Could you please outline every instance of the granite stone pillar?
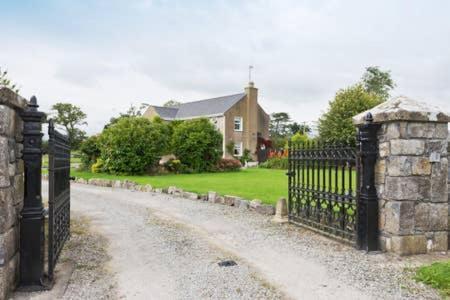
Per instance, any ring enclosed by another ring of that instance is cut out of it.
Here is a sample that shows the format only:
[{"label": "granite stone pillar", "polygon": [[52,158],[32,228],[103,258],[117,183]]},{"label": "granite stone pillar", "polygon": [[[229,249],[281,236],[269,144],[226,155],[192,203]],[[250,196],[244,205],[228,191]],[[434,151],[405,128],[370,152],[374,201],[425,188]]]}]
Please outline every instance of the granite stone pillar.
[{"label": "granite stone pillar", "polygon": [[447,147],[449,115],[438,108],[404,97],[398,97],[383,103],[352,118],[356,125],[363,123],[365,115],[370,111],[375,122],[381,125],[378,134],[378,157],[376,165],[376,186],[379,202],[379,216],[380,248],[386,251],[393,252],[403,255],[418,254],[436,251],[448,251],[448,190],[447,186],[448,168]]}]

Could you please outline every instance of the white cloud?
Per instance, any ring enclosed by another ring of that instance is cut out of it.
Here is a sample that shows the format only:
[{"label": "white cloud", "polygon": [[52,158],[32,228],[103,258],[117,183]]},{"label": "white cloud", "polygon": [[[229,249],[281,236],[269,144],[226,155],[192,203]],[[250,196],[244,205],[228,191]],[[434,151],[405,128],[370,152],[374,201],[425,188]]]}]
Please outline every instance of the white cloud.
[{"label": "white cloud", "polygon": [[254,80],[260,91],[260,101],[268,112],[289,111],[297,121],[309,121],[317,119],[337,90],[357,82],[368,65],[377,65],[390,70],[397,85],[394,95],[403,94],[428,101],[449,110],[450,84],[450,60],[446,54],[450,52],[450,26],[446,18],[449,4],[437,1],[433,5],[419,1],[379,1],[370,3],[363,1],[261,1],[246,2],[220,1],[204,4],[189,2],[135,1],[129,6],[120,1],[102,3],[104,7],[97,19],[91,10],[85,17],[88,22],[83,22],[82,9],[76,9],[73,16],[67,8],[61,18],[80,18],[70,29],[75,31],[61,35],[61,31],[47,32],[35,30],[31,24],[24,23],[20,29],[9,28],[7,36],[2,36],[2,48],[0,52],[0,66],[7,66],[13,79],[21,84],[24,96],[37,95],[45,110],[58,101],[70,101],[82,107],[88,113],[89,133],[100,131],[107,120],[133,103],[143,102],[160,104],[169,99],[192,100],[242,91],[247,81],[247,65],[254,65]]}]

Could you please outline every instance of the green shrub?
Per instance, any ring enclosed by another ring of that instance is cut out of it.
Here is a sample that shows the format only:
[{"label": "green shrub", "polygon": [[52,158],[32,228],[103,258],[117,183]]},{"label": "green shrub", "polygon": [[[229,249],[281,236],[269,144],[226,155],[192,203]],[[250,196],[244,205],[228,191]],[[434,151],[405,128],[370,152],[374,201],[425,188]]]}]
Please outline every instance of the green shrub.
[{"label": "green shrub", "polygon": [[81,143],[79,151],[80,151],[80,157],[82,165],[82,169],[87,170],[89,170],[94,163],[96,163],[98,157],[100,157],[101,151],[100,153],[99,142],[99,137],[100,136],[96,135],[88,138]]},{"label": "green shrub", "polygon": [[259,167],[263,168],[274,169],[283,169],[287,170],[288,168],[288,158],[286,157],[272,157],[274,158],[270,158],[265,162],[259,165]]},{"label": "green shrub", "polygon": [[291,141],[294,143],[304,143],[308,141],[309,140],[308,136],[299,132],[298,132],[291,137]]},{"label": "green shrub", "polygon": [[222,135],[214,126],[208,119],[197,119],[183,122],[174,128],[173,131],[171,146],[173,153],[187,169],[195,172],[212,171],[216,165],[222,154]]},{"label": "green shrub", "polygon": [[104,171],[104,164],[103,160],[99,158],[94,164],[92,164],[91,168],[91,172],[94,173],[100,173]]},{"label": "green shrub", "polygon": [[243,165],[247,162],[248,162],[252,161],[251,153],[249,149],[244,149],[242,156],[239,159],[240,163]]},{"label": "green shrub", "polygon": [[242,166],[240,161],[235,159],[230,159],[222,158],[217,162],[215,170],[220,172],[231,171],[238,171],[240,170]]},{"label": "green shrub", "polygon": [[178,173],[182,172],[183,168],[183,165],[182,165],[180,160],[176,159],[169,159],[164,165],[165,169],[170,172],[177,173]]},{"label": "green shrub", "polygon": [[108,173],[123,174],[141,174],[156,167],[162,155],[166,152],[168,143],[168,129],[166,124],[161,122],[154,122],[142,117],[124,117],[104,130],[100,137],[100,143],[101,157],[104,162],[104,168]]}]

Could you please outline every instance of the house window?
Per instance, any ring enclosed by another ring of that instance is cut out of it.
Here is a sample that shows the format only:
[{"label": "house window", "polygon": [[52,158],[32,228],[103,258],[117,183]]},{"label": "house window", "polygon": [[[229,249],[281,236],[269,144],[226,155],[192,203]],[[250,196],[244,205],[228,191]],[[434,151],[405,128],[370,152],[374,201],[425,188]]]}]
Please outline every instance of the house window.
[{"label": "house window", "polygon": [[238,143],[235,143],[234,146],[234,155],[237,156],[242,156],[242,142]]},{"label": "house window", "polygon": [[243,131],[243,122],[242,117],[235,117],[234,120],[234,130],[237,131]]}]

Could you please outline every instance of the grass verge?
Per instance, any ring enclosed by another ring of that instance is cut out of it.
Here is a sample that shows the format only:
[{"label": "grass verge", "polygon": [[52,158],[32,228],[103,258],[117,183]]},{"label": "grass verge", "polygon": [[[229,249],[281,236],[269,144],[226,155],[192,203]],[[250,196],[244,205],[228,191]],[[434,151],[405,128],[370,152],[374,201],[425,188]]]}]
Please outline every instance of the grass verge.
[{"label": "grass verge", "polygon": [[439,291],[445,298],[450,297],[450,261],[446,261],[442,262],[437,262],[427,266],[423,266],[419,268],[416,273],[415,279],[433,287],[434,288],[439,290]]},{"label": "grass verge", "polygon": [[156,188],[164,188],[170,186],[176,186],[184,190],[192,192],[205,194],[209,191],[215,191],[222,195],[232,195],[241,197],[249,200],[258,199],[268,204],[275,204],[280,197],[287,197],[287,177],[284,170],[263,169],[257,168],[251,168],[235,172],[213,173],[187,174],[175,174],[152,176],[128,176],[114,175],[99,173],[84,172],[73,170],[71,172],[71,176],[87,179],[94,178],[121,180],[131,180],[139,184],[149,184]]}]

